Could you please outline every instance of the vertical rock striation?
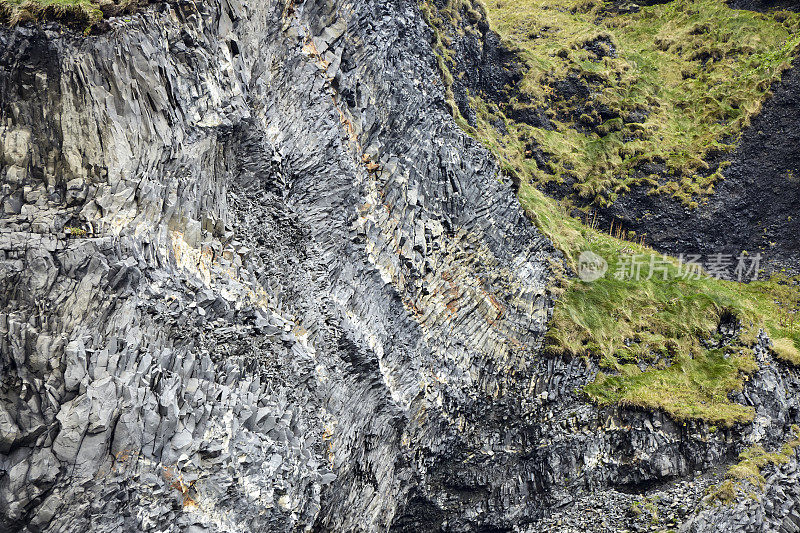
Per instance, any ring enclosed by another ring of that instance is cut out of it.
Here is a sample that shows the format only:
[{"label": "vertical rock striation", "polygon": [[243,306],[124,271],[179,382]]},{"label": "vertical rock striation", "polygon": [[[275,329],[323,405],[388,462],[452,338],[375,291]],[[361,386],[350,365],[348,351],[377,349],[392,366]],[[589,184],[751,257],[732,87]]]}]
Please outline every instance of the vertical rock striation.
[{"label": "vertical rock striation", "polygon": [[550,246],[527,222],[485,151],[458,131],[447,117],[429,50],[409,44],[427,42],[414,5],[214,3],[160,6],[97,38],[83,40],[42,29],[2,30],[0,91],[2,106],[2,340],[0,529],[40,531],[150,529],[169,523],[182,530],[281,530],[314,526],[335,529],[387,527],[403,495],[425,475],[426,462],[449,447],[474,446],[476,409],[494,410],[492,401],[508,396],[524,401],[517,375],[540,345],[547,317]]},{"label": "vertical rock striation", "polygon": [[609,487],[641,487],[708,468],[730,458],[744,438],[778,443],[799,413],[790,383],[770,368],[743,393],[742,402],[765,408],[757,426],[713,432],[701,424],[682,425],[657,414],[587,406],[575,393],[596,371],[588,364],[538,356],[552,304],[549,288],[559,255],[526,219],[489,153],[460,131],[449,116],[426,26],[414,1],[236,2],[211,0],[160,5],[87,40],[62,34],[55,28],[0,30],[0,366],[0,531],[360,531],[461,531],[541,528],[552,508],[577,505]]}]

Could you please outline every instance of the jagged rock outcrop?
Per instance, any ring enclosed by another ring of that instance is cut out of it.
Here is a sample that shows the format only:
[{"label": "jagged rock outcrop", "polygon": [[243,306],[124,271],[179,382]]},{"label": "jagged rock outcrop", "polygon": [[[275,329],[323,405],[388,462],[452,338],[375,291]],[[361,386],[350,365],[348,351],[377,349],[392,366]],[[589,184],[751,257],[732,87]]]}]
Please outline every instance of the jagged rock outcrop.
[{"label": "jagged rock outcrop", "polygon": [[[538,355],[552,303],[549,288],[560,256],[526,219],[489,153],[460,131],[449,116],[425,24],[414,1],[220,2],[161,4],[88,40],[60,33],[56,27],[0,29],[0,280],[0,531],[192,531],[443,531],[571,529],[549,519],[621,487],[633,492],[721,464],[751,441],[777,445],[798,416],[794,377],[766,364],[740,400],[757,408],[756,425],[714,432],[702,423],[678,423],[660,414],[590,406],[577,392],[597,371],[590,364]],[[608,527],[621,527],[628,517],[610,512]]]},{"label": "jagged rock outcrop", "polygon": [[798,479],[798,462],[796,454],[787,464],[778,467],[769,466],[770,473],[766,478],[764,487],[746,485],[747,496],[740,498],[730,506],[714,505],[701,510],[686,523],[683,530],[689,532],[705,532],[726,531],[749,532],[776,531],[782,533],[800,531],[800,483]]},{"label": "jagged rock outcrop", "polygon": [[3,174],[3,474],[0,499],[4,528],[118,530],[156,527],[279,530],[314,526],[337,529],[386,527],[416,476],[424,475],[426,457],[466,440],[476,409],[528,385],[514,378],[540,344],[549,309],[547,260],[556,254],[524,217],[487,154],[445,119],[443,99],[435,84],[430,52],[409,45],[426,39],[414,5],[263,3],[246,6],[226,3],[163,5],[100,37],[84,40],[47,31],[21,29],[2,32]]}]

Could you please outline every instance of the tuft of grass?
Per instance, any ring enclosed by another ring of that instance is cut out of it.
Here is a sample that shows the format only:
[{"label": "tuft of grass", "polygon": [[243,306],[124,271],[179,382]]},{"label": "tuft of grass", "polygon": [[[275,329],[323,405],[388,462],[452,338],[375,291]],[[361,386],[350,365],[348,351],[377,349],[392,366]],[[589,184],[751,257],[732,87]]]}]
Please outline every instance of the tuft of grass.
[{"label": "tuft of grass", "polygon": [[633,515],[637,517],[640,517],[646,513],[649,518],[649,520],[652,524],[656,524],[658,522],[659,516],[657,503],[658,497],[646,497],[641,500],[637,500],[632,503],[630,509]]},{"label": "tuft of grass", "polygon": [[720,484],[710,487],[707,490],[705,497],[705,501],[709,503],[719,503],[723,505],[729,505],[735,502],[736,498],[737,498],[739,485],[730,479],[727,479]]},{"label": "tuft of grass", "polygon": [[88,232],[84,229],[79,227],[69,226],[65,226],[64,231],[66,235],[74,237],[83,237],[87,236]]},{"label": "tuft of grass", "polygon": [[790,338],[779,338],[773,341],[773,350],[778,358],[791,364],[796,366],[800,366],[800,351],[797,347],[794,340]]}]

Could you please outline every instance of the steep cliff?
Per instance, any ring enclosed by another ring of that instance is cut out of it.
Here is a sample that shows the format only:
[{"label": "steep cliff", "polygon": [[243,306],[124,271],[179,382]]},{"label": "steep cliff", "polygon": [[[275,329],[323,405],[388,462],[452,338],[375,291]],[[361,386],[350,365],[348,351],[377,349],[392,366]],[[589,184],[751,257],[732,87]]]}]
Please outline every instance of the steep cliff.
[{"label": "steep cliff", "polygon": [[386,527],[431,466],[457,449],[459,460],[503,445],[502,422],[530,401],[527,391],[549,308],[547,260],[556,254],[525,218],[487,154],[447,120],[422,25],[413,4],[304,5],[222,4],[160,6],[101,36],[85,40],[38,29],[2,31],[3,169],[3,522],[6,528],[108,530],[201,524],[222,529],[285,529],[316,524],[331,529]]},{"label": "steep cliff", "polygon": [[[753,529],[800,526],[796,479],[796,458],[773,468],[761,500],[722,507],[703,507],[704,489],[720,481],[716,471],[753,443],[772,451],[790,439],[800,416],[797,369],[775,358],[763,334],[754,348],[757,368],[732,400],[752,412],[752,422],[723,427],[631,407],[595,406],[580,391],[598,372],[596,360],[546,354],[542,349],[566,259],[527,217],[493,156],[454,122],[435,54],[435,35],[416,2],[363,0],[305,2],[207,0],[154,5],[127,19],[111,19],[101,35],[83,38],[51,25],[0,29],[0,333],[0,531],[565,531],[678,527],[707,531],[733,523]],[[646,501],[658,516],[634,512]]]}]

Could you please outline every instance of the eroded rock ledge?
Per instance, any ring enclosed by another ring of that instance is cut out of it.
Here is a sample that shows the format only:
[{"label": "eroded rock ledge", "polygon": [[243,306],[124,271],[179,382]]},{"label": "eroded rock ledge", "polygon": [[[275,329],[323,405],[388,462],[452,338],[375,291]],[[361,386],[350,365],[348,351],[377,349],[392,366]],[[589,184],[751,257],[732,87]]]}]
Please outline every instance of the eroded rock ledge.
[{"label": "eroded rock ledge", "polygon": [[766,379],[756,378],[741,400],[760,409],[756,426],[714,432],[702,425],[680,425],[658,414],[593,408],[575,394],[596,372],[581,361],[548,360],[537,356],[552,305],[548,288],[558,255],[525,217],[489,154],[455,126],[445,105],[427,30],[415,2],[237,3],[212,1],[154,8],[98,37],[82,39],[36,29],[0,30],[0,207],[0,332],[0,531],[218,531],[347,530],[464,531],[541,527],[554,510],[612,487],[644,487],[718,465],[750,441],[779,443],[798,414],[792,381],[765,364]]}]

